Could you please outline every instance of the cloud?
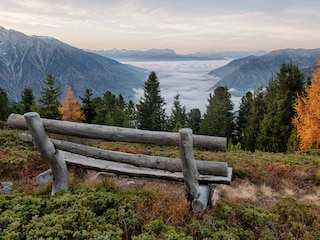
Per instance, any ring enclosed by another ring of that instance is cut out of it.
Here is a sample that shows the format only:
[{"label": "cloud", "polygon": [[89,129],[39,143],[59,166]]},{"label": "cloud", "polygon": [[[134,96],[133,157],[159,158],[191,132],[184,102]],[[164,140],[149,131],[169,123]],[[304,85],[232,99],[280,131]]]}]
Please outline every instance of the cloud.
[{"label": "cloud", "polygon": [[189,0],[183,1],[161,0],[157,1],[137,0],[102,1],[98,0],[57,0],[53,1],[45,0],[2,0],[1,4],[0,15],[1,24],[8,28],[13,28],[28,34],[43,35],[48,34],[70,44],[79,43],[79,38],[87,39],[92,38],[86,45],[80,47],[96,49],[96,46],[90,48],[89,43],[100,41],[101,47],[104,42],[104,49],[113,48],[173,48],[180,52],[208,50],[252,50],[265,49],[269,50],[284,47],[317,47],[320,39],[319,31],[320,27],[320,16],[318,12],[320,1],[313,0],[307,1],[286,0],[280,1],[273,0],[267,1],[254,0],[220,1],[204,0],[200,2]]},{"label": "cloud", "polygon": [[[161,96],[166,100],[166,110],[168,114],[170,114],[174,98],[174,97],[178,92],[180,95],[180,100],[181,104],[186,106],[186,110],[189,111],[193,108],[199,108],[202,114],[206,111],[206,106],[208,103],[209,93],[211,92],[211,88],[219,79],[208,74],[208,72],[220,66],[227,64],[230,60],[222,60],[218,61],[185,61],[163,62],[130,62],[130,64],[147,69],[150,71],[155,71],[160,82]],[[134,101],[137,103],[143,95],[143,89],[134,89],[135,93],[135,97]]]},{"label": "cloud", "polygon": [[121,24],[120,27],[123,28],[135,29],[136,27],[137,26],[126,24]]}]

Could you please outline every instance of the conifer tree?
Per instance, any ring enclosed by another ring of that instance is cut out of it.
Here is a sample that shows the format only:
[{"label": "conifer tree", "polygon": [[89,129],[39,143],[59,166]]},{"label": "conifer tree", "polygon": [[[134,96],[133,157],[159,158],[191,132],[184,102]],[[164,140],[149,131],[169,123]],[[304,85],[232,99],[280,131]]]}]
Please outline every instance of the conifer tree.
[{"label": "conifer tree", "polygon": [[306,87],[305,93],[301,94],[297,97],[295,101],[294,108],[296,112],[296,116],[293,117],[293,123],[297,129],[297,133],[299,140],[299,145],[300,149],[320,148],[320,86],[320,67],[314,73],[311,85]]},{"label": "conifer tree", "polygon": [[112,112],[115,107],[116,103],[116,97],[111,91],[107,90],[104,94],[102,98],[99,97],[95,99],[96,105],[96,115],[94,121],[94,123],[104,125],[108,125],[113,126],[115,125],[113,117],[113,112]]},{"label": "conifer tree", "polygon": [[155,72],[151,72],[148,78],[144,84],[144,97],[141,98],[139,103],[137,106],[137,110],[138,128],[146,130],[164,130],[165,118],[166,118],[164,105],[166,104],[163,97],[161,97],[160,84],[159,80]]},{"label": "conifer tree", "polygon": [[296,96],[303,91],[305,82],[304,77],[297,66],[292,64],[282,64],[279,73],[272,77],[268,86],[265,100],[267,109],[261,124],[260,132],[257,141],[257,147],[259,150],[275,152],[286,152],[287,148],[287,142],[291,134],[293,128],[292,119],[294,115],[293,103]]},{"label": "conifer tree", "polygon": [[8,107],[9,101],[8,96],[4,89],[0,87],[0,119],[1,121],[5,121],[7,119],[9,112],[9,105]]},{"label": "conifer tree", "polygon": [[264,117],[265,111],[265,95],[262,87],[260,87],[254,91],[252,102],[251,101],[250,113],[246,119],[244,120],[248,123],[246,123],[241,130],[242,134],[241,145],[242,149],[254,152],[256,148],[256,144],[258,135],[260,128],[261,122]]},{"label": "conifer tree", "polygon": [[103,110],[103,114],[105,111],[104,118],[105,125],[114,126],[116,125],[114,119],[113,112],[117,102],[117,98],[112,92],[108,90],[104,95],[103,100],[103,105],[104,103]]},{"label": "conifer tree", "polygon": [[226,137],[229,139],[233,138],[234,125],[233,104],[231,100],[231,95],[228,91],[227,87],[220,86],[215,89],[213,95],[210,93],[208,101],[209,103],[206,107],[207,109],[200,126],[200,133],[203,134],[215,136]]},{"label": "conifer tree", "polygon": [[83,122],[85,119],[84,115],[81,109],[81,107],[77,99],[75,98],[73,93],[71,89],[69,88],[67,88],[66,93],[66,95],[61,104],[61,106],[59,106],[59,110],[62,115],[62,120],[74,122]]},{"label": "conifer tree", "polygon": [[191,128],[194,134],[199,134],[200,130],[201,118],[201,111],[197,108],[193,108],[195,109],[191,109],[187,115],[187,127]]},{"label": "conifer tree", "polygon": [[180,99],[180,94],[178,93],[174,96],[174,100],[171,113],[168,120],[167,121],[167,130],[170,131],[178,132],[180,128],[182,128],[186,127],[187,117],[185,106],[181,106]]},{"label": "conifer tree", "polygon": [[96,114],[95,107],[96,109],[95,103],[94,105],[94,101],[92,98],[92,91],[91,89],[87,89],[86,88],[84,97],[80,97],[80,98],[82,101],[82,105],[81,109],[84,115],[85,121],[83,122],[88,123],[92,123],[95,118]]},{"label": "conifer tree", "polygon": [[42,95],[40,99],[39,100],[40,106],[39,113],[40,111],[40,116],[44,118],[55,119],[61,119],[61,114],[59,110],[60,102],[59,104],[58,97],[60,96],[61,92],[59,87],[55,87],[55,78],[52,74],[48,74],[43,83],[47,86],[42,87]]},{"label": "conifer tree", "polygon": [[32,112],[37,112],[39,111],[37,106],[35,102],[35,97],[31,88],[25,87],[22,92],[21,95],[21,100],[13,106],[13,112],[20,114],[25,114],[23,113],[34,111]]},{"label": "conifer tree", "polygon": [[131,100],[130,99],[126,107],[125,114],[126,118],[125,121],[125,125],[123,126],[130,128],[137,128],[137,113],[135,105],[133,101]]},{"label": "conifer tree", "polygon": [[22,107],[22,114],[27,112],[34,111],[36,110],[35,97],[31,88],[29,88],[25,87],[22,93],[22,98],[20,102],[20,103]]},{"label": "conifer tree", "polygon": [[111,111],[111,113],[113,120],[115,126],[124,127],[125,123],[125,118],[126,118],[125,114],[126,104],[124,99],[122,95],[123,94],[119,94],[118,99],[117,97],[116,102],[114,107]]},{"label": "conifer tree", "polygon": [[104,110],[104,104],[102,98],[103,97],[96,97],[92,99],[93,104],[95,107],[95,116],[93,120],[92,119],[92,123],[97,124],[103,125],[105,124],[105,120],[104,116],[106,115],[102,114],[102,111],[106,112]]},{"label": "conifer tree", "polygon": [[250,91],[246,93],[246,95],[241,98],[238,114],[236,122],[236,134],[237,140],[241,145],[243,149],[247,150],[248,144],[247,144],[249,140],[248,137],[246,129],[250,126],[248,126],[249,122],[249,119],[251,115],[253,99],[253,95]]}]

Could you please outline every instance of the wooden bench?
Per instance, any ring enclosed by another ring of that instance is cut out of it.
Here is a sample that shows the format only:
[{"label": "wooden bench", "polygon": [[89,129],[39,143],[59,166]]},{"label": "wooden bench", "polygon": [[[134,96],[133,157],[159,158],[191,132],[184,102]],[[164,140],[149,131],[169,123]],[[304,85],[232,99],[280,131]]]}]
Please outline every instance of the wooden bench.
[{"label": "wooden bench", "polygon": [[[21,134],[21,139],[26,142],[30,142],[34,143],[42,157],[49,163],[50,169],[38,176],[37,179],[38,184],[45,184],[52,180],[52,195],[59,191],[68,189],[68,174],[67,165],[79,165],[86,168],[119,175],[124,175],[140,177],[156,178],[177,181],[185,181],[188,193],[191,198],[191,203],[193,210],[200,212],[206,209],[211,192],[209,184],[231,184],[232,170],[225,162],[204,161],[194,160],[193,146],[219,151],[225,151],[227,146],[227,140],[224,138],[199,135],[193,135],[191,129],[186,128],[180,129],[179,133],[174,133],[133,129],[90,124],[69,122],[56,120],[45,119],[41,119],[38,113],[31,112],[23,115],[11,114],[8,119],[8,125],[10,128],[29,129],[30,134],[25,133]],[[54,133],[73,136],[101,139],[111,141],[134,142],[163,145],[174,145],[179,146],[180,152],[180,159],[155,156],[151,156],[140,154],[133,154],[114,151],[110,151],[84,145],[49,138],[46,132]]]}]

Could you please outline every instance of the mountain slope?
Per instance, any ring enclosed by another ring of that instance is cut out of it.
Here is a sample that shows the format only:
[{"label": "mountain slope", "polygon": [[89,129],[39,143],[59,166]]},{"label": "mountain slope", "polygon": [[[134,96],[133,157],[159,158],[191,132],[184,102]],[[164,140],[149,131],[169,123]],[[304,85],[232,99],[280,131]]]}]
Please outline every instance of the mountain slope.
[{"label": "mountain slope", "polygon": [[114,49],[110,50],[101,50],[97,51],[93,50],[88,51],[107,57],[121,61],[190,61],[213,60],[220,60],[225,58],[219,57],[211,57],[195,55],[187,54],[177,54],[174,50],[170,49],[152,49],[144,51],[142,50],[129,50],[123,49],[121,50]]},{"label": "mountain slope", "polygon": [[219,82],[214,85],[213,88],[220,86],[227,86],[229,89],[234,88],[240,91],[246,91],[255,89],[261,86],[267,86],[271,76],[279,72],[280,68],[283,63],[289,63],[298,64],[300,70],[306,77],[310,75],[320,59],[320,49],[280,49],[261,56],[250,56],[232,61],[228,64],[224,66],[209,72],[209,75],[214,75],[221,78]]},{"label": "mountain slope", "polygon": [[41,86],[43,86],[43,80],[49,73],[54,75],[56,79],[56,83],[64,91],[66,87],[70,87],[76,96],[82,96],[86,88],[92,88],[94,95],[101,96],[107,89],[116,94],[122,93],[125,98],[130,98],[134,95],[132,88],[136,88],[142,86],[147,74],[145,70],[132,66],[122,64],[114,60],[106,58],[96,54],[84,51],[61,42],[53,38],[47,37],[28,36],[22,33],[12,30],[7,30],[0,26],[0,85],[8,94],[10,99],[19,100],[22,91],[24,87],[28,87],[32,88],[36,97],[41,96]]},{"label": "mountain slope", "polygon": [[219,60],[223,60],[227,58],[239,58],[247,56],[253,54],[257,55],[261,55],[267,52],[262,50],[260,51],[218,51],[220,52],[212,51],[206,51],[187,54],[178,54],[172,49],[151,49],[144,51],[142,50],[112,49],[110,50],[98,50],[100,51],[92,50],[88,50],[88,51],[99,54],[103,56],[121,61],[186,61]]}]

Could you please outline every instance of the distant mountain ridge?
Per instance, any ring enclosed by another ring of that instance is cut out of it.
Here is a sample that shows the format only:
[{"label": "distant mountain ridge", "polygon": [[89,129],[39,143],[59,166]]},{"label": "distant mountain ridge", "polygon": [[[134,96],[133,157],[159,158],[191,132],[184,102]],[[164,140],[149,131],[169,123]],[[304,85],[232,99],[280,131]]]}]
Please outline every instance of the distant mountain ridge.
[{"label": "distant mountain ridge", "polygon": [[28,87],[32,88],[36,97],[41,96],[41,88],[43,85],[43,81],[48,74],[53,74],[56,79],[56,83],[64,91],[66,87],[70,87],[76,96],[83,96],[86,88],[91,88],[95,96],[102,96],[104,92],[108,90],[112,92],[116,95],[120,93],[127,99],[133,97],[133,88],[141,88],[147,76],[146,70],[129,65],[125,65],[111,59],[73,47],[58,40],[50,37],[28,36],[20,32],[12,30],[8,30],[0,26],[0,85],[8,94],[10,99],[17,101],[20,99],[23,88]]},{"label": "distant mountain ridge", "polygon": [[187,54],[178,54],[172,49],[151,49],[144,51],[142,50],[112,49],[110,50],[88,50],[88,51],[96,53],[109,58],[116,59],[120,61],[191,61],[214,60],[223,60],[227,58],[231,58],[233,59],[242,57],[247,56],[251,54],[261,55],[267,53],[263,50],[259,51],[220,51],[222,52],[214,51],[206,51]]},{"label": "distant mountain ridge", "polygon": [[267,86],[271,77],[279,71],[283,63],[290,64],[288,63],[297,64],[300,70],[306,77],[311,76],[313,71],[317,66],[317,64],[320,59],[320,48],[315,49],[284,49],[276,50],[261,56],[250,56],[234,60],[222,67],[213,70],[209,72],[209,75],[214,75],[222,79],[211,88],[215,88],[218,86],[225,86],[230,89],[233,88],[239,91],[244,91],[253,90],[261,86]]}]

